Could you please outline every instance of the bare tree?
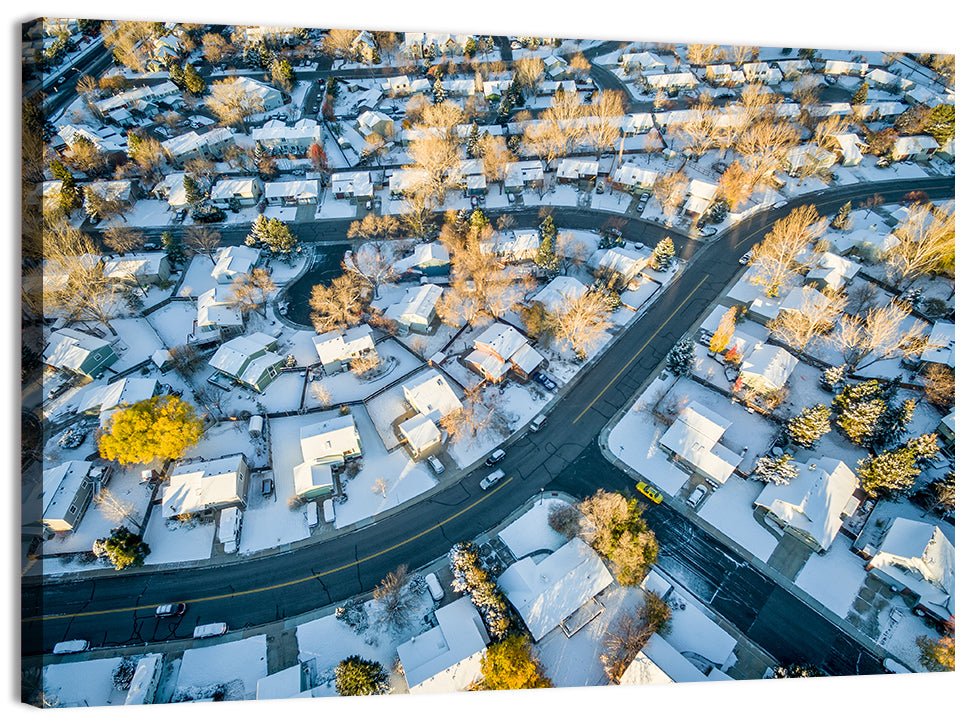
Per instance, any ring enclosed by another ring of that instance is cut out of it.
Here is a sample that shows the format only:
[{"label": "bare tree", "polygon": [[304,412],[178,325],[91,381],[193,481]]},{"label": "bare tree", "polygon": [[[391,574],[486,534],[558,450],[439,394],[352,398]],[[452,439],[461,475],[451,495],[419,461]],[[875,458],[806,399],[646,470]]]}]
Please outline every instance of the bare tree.
[{"label": "bare tree", "polygon": [[316,381],[311,384],[310,393],[320,406],[325,407],[332,405],[332,397],[331,392],[327,389],[323,383],[319,381]]},{"label": "bare tree", "polygon": [[688,177],[681,169],[671,173],[659,175],[655,181],[653,195],[660,204],[664,215],[670,218],[684,198],[689,181]]},{"label": "bare tree", "polygon": [[349,364],[351,370],[354,375],[361,377],[381,367],[382,361],[377,352],[373,350],[352,359]]},{"label": "bare tree", "polygon": [[634,608],[619,614],[607,631],[603,645],[604,650],[600,657],[608,679],[617,684],[632,661],[649,640],[654,632],[646,617],[644,604],[639,604]]},{"label": "bare tree", "polygon": [[383,498],[387,497],[387,491],[388,487],[386,479],[382,477],[375,478],[375,480],[371,488],[373,493],[380,493],[383,497]]},{"label": "bare tree", "polygon": [[261,98],[249,92],[233,78],[220,81],[214,81],[211,85],[205,102],[209,110],[218,117],[222,125],[239,127],[243,132],[248,133],[247,121],[250,117],[264,110],[264,104]]},{"label": "bare tree", "polygon": [[762,119],[750,125],[737,144],[736,149],[743,157],[743,163],[747,176],[747,184],[753,188],[779,168],[787,153],[799,141],[799,131],[789,123],[766,119]]},{"label": "bare tree", "polygon": [[735,46],[732,48],[733,60],[736,64],[741,65],[750,60],[755,60],[759,54],[759,47],[755,46]]},{"label": "bare tree", "polygon": [[793,209],[787,216],[777,221],[761,243],[754,245],[751,251],[751,261],[753,269],[752,283],[764,286],[768,296],[775,297],[793,274],[797,265],[806,264],[806,258],[800,258],[805,254],[813,240],[823,234],[827,224],[826,218],[821,219],[814,205],[809,205]]},{"label": "bare tree", "polygon": [[586,138],[585,123],[580,121],[586,114],[585,108],[578,93],[560,91],[555,95],[551,106],[541,114],[538,122],[528,125],[524,131],[523,144],[529,151],[541,157],[548,163],[570,154]]},{"label": "bare tree", "polygon": [[391,258],[383,254],[381,243],[366,243],[353,253],[353,270],[366,280],[372,289],[373,297],[377,299],[380,285],[391,280],[396,277],[393,263]]},{"label": "bare tree", "polygon": [[914,203],[904,221],[892,232],[899,242],[885,252],[885,259],[888,276],[898,289],[903,289],[925,274],[942,272],[954,268],[955,254],[955,211],[948,215],[934,216],[926,206]]},{"label": "bare tree", "polygon": [[322,333],[337,329],[344,329],[358,324],[362,319],[367,305],[368,295],[364,280],[355,273],[347,273],[334,279],[329,285],[319,284],[313,287],[309,303],[312,310],[311,319],[317,332]]},{"label": "bare tree", "polygon": [[544,75],[545,65],[541,58],[534,56],[527,56],[519,59],[513,63],[513,67],[520,86],[525,90],[531,90],[540,82]]},{"label": "bare tree", "polygon": [[85,210],[89,216],[103,220],[109,220],[119,215],[126,222],[126,212],[130,207],[128,202],[119,197],[107,197],[97,192],[88,186],[85,190],[84,195],[84,206]]},{"label": "bare tree", "polygon": [[507,164],[516,160],[515,155],[508,150],[505,139],[501,136],[485,135],[479,142],[479,156],[482,161],[484,171],[486,178],[489,182],[499,182],[501,187],[507,173]]},{"label": "bare tree", "polygon": [[701,98],[695,106],[691,109],[695,114],[694,118],[671,125],[668,131],[669,135],[676,138],[681,142],[684,149],[690,150],[698,157],[703,155],[712,147],[719,145],[719,135],[717,117],[717,111],[709,98]]},{"label": "bare tree", "polygon": [[265,268],[253,268],[250,273],[239,276],[233,280],[229,293],[231,305],[243,313],[252,310],[267,319],[266,307],[268,296],[276,290],[276,285],[268,272]]},{"label": "bare tree", "polygon": [[555,243],[555,249],[560,269],[564,274],[568,274],[571,269],[581,267],[588,259],[592,249],[586,242],[570,232],[564,231],[557,236]]},{"label": "bare tree", "polygon": [[810,295],[806,297],[801,308],[781,312],[777,318],[768,324],[772,337],[785,343],[797,351],[807,351],[813,339],[829,332],[842,312],[845,300],[842,294],[837,292],[831,292],[820,296],[827,299],[825,305]]},{"label": "bare tree", "polygon": [[123,500],[118,497],[108,488],[102,488],[94,498],[94,502],[102,516],[113,524],[120,525],[125,524],[137,526],[140,522],[136,515],[136,508],[134,504]]},{"label": "bare tree", "polygon": [[578,53],[570,60],[569,65],[573,73],[578,79],[583,80],[587,78],[591,69],[591,64],[582,53]]},{"label": "bare tree", "polygon": [[592,290],[580,297],[564,297],[558,311],[547,313],[547,324],[555,337],[567,343],[579,357],[585,357],[592,346],[601,339],[611,326],[610,311],[606,302],[606,293],[600,290]]},{"label": "bare tree", "polygon": [[753,188],[741,163],[737,161],[728,166],[722,175],[719,183],[721,196],[729,203],[731,208],[735,210],[752,196]]},{"label": "bare tree", "polygon": [[411,614],[414,609],[417,600],[410,592],[406,582],[407,568],[404,564],[391,571],[374,590],[373,597],[379,609],[381,622],[393,629],[400,630],[408,626]]},{"label": "bare tree", "polygon": [[467,391],[465,396],[462,400],[462,407],[442,417],[439,422],[442,427],[449,435],[453,441],[458,441],[464,438],[470,438],[483,433],[490,427],[505,429],[507,425],[504,418],[494,406],[487,405],[483,400],[481,388],[475,388]]},{"label": "bare tree", "polygon": [[711,339],[709,345],[709,350],[714,353],[724,352],[729,344],[735,329],[735,322],[737,309],[732,307],[723,314]]},{"label": "bare tree", "polygon": [[218,33],[207,33],[202,36],[203,54],[206,60],[212,64],[218,64],[234,48]]},{"label": "bare tree", "polygon": [[188,344],[174,346],[170,350],[170,355],[175,371],[185,379],[190,379],[197,370],[203,365],[204,361],[194,345]]},{"label": "bare tree", "polygon": [[711,44],[700,44],[692,43],[688,45],[686,56],[688,61],[695,65],[705,65],[714,62],[718,57],[721,51],[720,46]]},{"label": "bare tree", "polygon": [[136,229],[125,226],[115,226],[108,229],[103,235],[103,242],[109,248],[122,255],[136,248],[143,246],[145,238],[142,232]]},{"label": "bare tree", "polygon": [[899,357],[911,357],[927,348],[927,340],[923,334],[924,324],[917,320],[906,330],[901,329],[911,310],[900,301],[893,301],[885,306],[868,308],[861,316],[842,315],[831,338],[833,345],[842,353],[849,372],[858,371],[876,361]]},{"label": "bare tree", "polygon": [[215,260],[215,254],[219,247],[221,242],[221,234],[217,231],[206,227],[194,225],[189,228],[184,235],[184,245],[188,250],[207,256],[214,264]]},{"label": "bare tree", "polygon": [[349,29],[331,29],[325,38],[323,48],[325,53],[335,58],[345,58],[350,54],[354,41],[361,31]]},{"label": "bare tree", "polygon": [[622,136],[622,130],[619,122],[625,113],[625,95],[620,91],[604,89],[599,91],[587,111],[586,121],[583,131],[587,143],[595,152],[598,161],[602,153],[614,148],[616,143]]},{"label": "bare tree", "polygon": [[947,366],[937,363],[929,363],[922,375],[927,400],[940,408],[947,409],[954,407],[955,399],[955,379],[954,374]]}]

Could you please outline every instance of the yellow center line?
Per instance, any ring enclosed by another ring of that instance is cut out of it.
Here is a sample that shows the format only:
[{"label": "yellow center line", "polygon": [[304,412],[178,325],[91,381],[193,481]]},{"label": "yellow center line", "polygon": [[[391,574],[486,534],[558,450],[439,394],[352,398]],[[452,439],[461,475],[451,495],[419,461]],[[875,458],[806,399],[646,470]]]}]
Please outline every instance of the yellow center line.
[{"label": "yellow center line", "polygon": [[[514,477],[510,476],[495,488],[482,496],[481,498],[440,522],[398,543],[367,556],[341,566],[301,578],[267,586],[236,592],[191,599],[183,602],[189,604],[218,600],[280,589],[316,579],[348,569],[379,557],[412,542],[452,521],[473,508],[507,485]],[[152,604],[147,606],[134,606],[96,611],[88,611],[76,613],[55,614],[24,618],[21,622],[29,622],[63,618],[75,618],[152,609],[156,606]]]},{"label": "yellow center line", "polygon": [[705,275],[703,279],[697,284],[687,296],[665,320],[643,345],[638,350],[626,364],[618,371],[610,381],[572,422],[574,424],[578,422],[581,418],[608,389],[618,378],[638,357],[654,338],[687,302],[690,298],[710,275]]}]

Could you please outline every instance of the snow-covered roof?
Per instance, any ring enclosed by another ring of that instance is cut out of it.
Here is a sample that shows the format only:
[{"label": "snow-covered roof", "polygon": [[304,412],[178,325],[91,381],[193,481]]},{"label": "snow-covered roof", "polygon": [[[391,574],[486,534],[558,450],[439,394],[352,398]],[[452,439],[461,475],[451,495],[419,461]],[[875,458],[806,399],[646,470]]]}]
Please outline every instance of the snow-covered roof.
[{"label": "snow-covered roof", "polygon": [[[270,351],[268,351],[263,354],[251,360],[237,378],[252,387],[258,387],[262,375],[272,367],[277,368],[284,362],[284,358],[278,354]],[[269,380],[265,385],[271,381]]]},{"label": "snow-covered roof", "polygon": [[218,181],[212,188],[210,192],[210,197],[212,201],[230,199],[234,197],[256,197],[260,191],[261,181],[256,177],[240,177],[238,178],[228,178]]},{"label": "snow-covered roof", "polygon": [[517,351],[527,344],[526,338],[517,330],[513,327],[501,322],[495,322],[483,331],[474,341],[476,348],[486,345],[486,349],[506,362]]},{"label": "snow-covered roof", "polygon": [[255,698],[259,700],[284,699],[297,697],[302,694],[302,685],[304,673],[301,665],[297,664],[259,679],[257,682]]},{"label": "snow-covered roof", "polygon": [[44,362],[55,368],[66,368],[79,371],[89,355],[109,346],[109,342],[67,327],[53,332],[44,351]]},{"label": "snow-covered roof", "polygon": [[543,179],[544,175],[543,167],[541,161],[537,160],[531,160],[529,161],[518,161],[506,163],[506,172],[504,185],[511,187],[515,187],[520,186],[527,182],[531,182]]},{"label": "snow-covered roof", "polygon": [[160,272],[161,265],[166,257],[166,253],[160,252],[156,253],[146,253],[124,256],[107,260],[104,265],[104,276],[116,279],[125,279],[156,275]]},{"label": "snow-covered roof", "polygon": [[295,494],[302,496],[312,491],[332,489],[334,485],[331,465],[327,463],[314,463],[306,461],[293,467],[293,479]]},{"label": "snow-covered roof", "polygon": [[691,71],[676,73],[665,73],[648,75],[644,78],[651,86],[659,88],[683,86],[694,86],[698,84],[698,81]]},{"label": "snow-covered roof", "polygon": [[818,168],[832,166],[836,159],[834,154],[814,144],[810,143],[792,148],[786,153],[785,160],[786,166],[792,171],[798,171],[803,168],[810,167]]},{"label": "snow-covered roof", "polygon": [[238,377],[239,373],[252,356],[266,351],[268,347],[276,342],[276,338],[261,332],[256,332],[247,336],[237,336],[222,344],[209,361],[209,365],[231,376]]},{"label": "snow-covered roof", "polygon": [[563,309],[566,303],[571,303],[584,295],[588,290],[587,286],[577,279],[569,276],[557,276],[544,288],[532,298],[532,303],[540,303],[547,312],[557,312]]},{"label": "snow-covered roof", "polygon": [[[781,347],[769,344],[761,344],[745,357],[740,369],[741,377],[753,376],[765,386],[778,389],[783,387],[799,361]],[[750,382],[751,386],[755,382]]]},{"label": "snow-covered roof", "polygon": [[249,273],[259,260],[261,250],[242,245],[240,246],[228,246],[219,249],[215,257],[216,261],[211,275],[217,279],[222,276],[231,276]]},{"label": "snow-covered roof", "polygon": [[679,456],[712,481],[723,485],[741,460],[741,456],[717,443],[732,422],[700,404],[694,402],[682,410],[673,424],[663,435],[659,442],[663,447]]},{"label": "snow-covered roof", "polygon": [[96,409],[103,413],[123,405],[130,405],[153,397],[159,384],[155,379],[145,378],[126,377],[109,384],[91,387],[85,391],[77,405],[77,411],[81,413]]},{"label": "snow-covered roof", "polygon": [[827,60],[823,70],[824,75],[848,74],[859,75],[863,75],[868,71],[869,67],[868,63],[862,63],[837,60]]},{"label": "snow-covered roof", "polygon": [[265,184],[265,189],[264,193],[266,198],[282,198],[315,199],[319,197],[320,193],[320,181],[316,179],[299,179],[297,180],[279,181],[269,182]]},{"label": "snow-covered roof", "polygon": [[641,168],[630,163],[624,163],[612,174],[611,179],[613,183],[629,186],[646,187],[653,187],[658,177],[658,173],[652,170]]},{"label": "snow-covered roof", "polygon": [[575,538],[537,563],[531,556],[514,563],[498,578],[498,584],[522,618],[536,642],[612,583],[613,578],[597,554],[579,538]]},{"label": "snow-covered roof", "polygon": [[244,476],[241,468],[246,465],[242,453],[214,460],[183,463],[171,470],[169,483],[163,487],[163,517],[168,518],[178,515],[198,512],[210,507],[219,505],[242,504]]},{"label": "snow-covered roof", "polygon": [[780,310],[785,311],[793,311],[811,314],[823,310],[830,301],[828,297],[816,289],[810,286],[798,286],[791,289],[785,298],[780,301]]},{"label": "snow-covered roof", "polygon": [[695,682],[711,680],[699,671],[692,663],[658,634],[653,634],[644,646],[630,663],[619,680],[620,685],[636,685],[660,683]]},{"label": "snow-covered roof", "polygon": [[436,421],[448,414],[462,408],[461,402],[448,383],[441,374],[433,370],[428,370],[415,377],[403,382],[403,391],[406,399],[416,411],[422,413],[430,419]]},{"label": "snow-covered roof", "polygon": [[471,351],[465,358],[465,363],[469,365],[474,366],[480,370],[484,376],[497,382],[501,380],[509,370],[511,368],[511,364],[492,354],[477,348]]},{"label": "snow-covered roof", "polygon": [[312,340],[321,362],[325,364],[349,359],[367,351],[374,349],[374,342],[372,338],[372,329],[366,324],[362,324],[341,332],[336,330],[315,336]]},{"label": "snow-covered roof", "polygon": [[398,646],[397,651],[410,692],[448,692],[464,690],[480,676],[482,657],[489,639],[477,610],[467,595],[437,609],[435,613],[438,625]]},{"label": "snow-covered roof", "polygon": [[280,91],[269,85],[244,76],[234,76],[232,84],[242,90],[245,94],[253,96],[261,100],[265,110],[269,110],[282,104],[283,97]]},{"label": "snow-covered roof", "polygon": [[309,118],[303,118],[290,126],[284,121],[279,119],[269,120],[260,127],[252,129],[251,134],[252,139],[257,142],[270,143],[274,141],[295,140],[305,141],[310,140],[319,141],[321,136],[321,127],[316,120]]},{"label": "snow-covered roof", "polygon": [[557,178],[574,179],[578,179],[586,177],[595,177],[598,173],[599,162],[576,158],[563,158],[558,163],[556,173]]},{"label": "snow-covered roof", "polygon": [[955,367],[954,341],[955,331],[955,323],[946,321],[937,321],[932,328],[928,340],[928,347],[921,355],[921,359],[926,362],[941,363],[951,368]]},{"label": "snow-covered roof", "polygon": [[939,145],[935,139],[928,135],[919,135],[917,136],[900,136],[894,140],[893,153],[895,156],[914,155],[930,150],[938,149]]},{"label": "snow-covered roof", "polygon": [[430,321],[436,306],[443,293],[442,287],[433,284],[425,284],[418,287],[408,289],[402,300],[389,306],[385,312],[385,317],[406,325],[417,323],[426,323]]},{"label": "snow-covered roof", "polygon": [[311,463],[339,463],[343,461],[345,456],[354,454],[360,450],[360,442],[353,416],[349,415],[340,416],[302,427],[300,431],[300,444],[304,461]]},{"label": "snow-covered roof", "polygon": [[198,310],[197,321],[199,328],[219,327],[217,328],[243,327],[243,319],[239,310],[232,306],[234,296],[231,287],[226,285],[216,285],[198,296],[197,306]]},{"label": "snow-covered roof", "polygon": [[398,427],[400,432],[410,445],[417,452],[441,441],[441,434],[434,422],[420,412],[413,417],[402,422]]},{"label": "snow-covered roof", "polygon": [[44,471],[42,483],[44,512],[43,520],[56,520],[65,518],[81,486],[86,480],[93,464],[88,461],[72,460]]},{"label": "snow-covered roof", "polygon": [[606,249],[599,249],[592,254],[587,263],[590,268],[599,269],[606,269],[620,273],[624,278],[629,279],[642,270],[648,262],[652,254],[651,249],[639,250],[622,247],[615,247]]},{"label": "snow-covered roof", "polygon": [[818,461],[807,466],[792,460],[800,474],[785,484],[768,483],[755,501],[755,505],[763,507],[785,524],[811,537],[824,550],[828,550],[842,523],[841,515],[857,487],[857,478],[844,462],[825,456]]},{"label": "snow-covered roof", "polygon": [[436,241],[428,243],[421,243],[415,246],[413,253],[416,266],[437,265],[443,265],[449,263],[450,259],[449,252],[442,243]]},{"label": "snow-covered roof", "polygon": [[331,185],[333,194],[342,194],[359,197],[366,197],[372,195],[373,191],[373,183],[369,171],[358,171],[354,172],[343,172],[331,174]]},{"label": "snow-covered roof", "polygon": [[665,67],[665,63],[660,58],[648,51],[623,54],[620,58],[620,62],[627,67],[638,66],[642,68],[660,68]]}]

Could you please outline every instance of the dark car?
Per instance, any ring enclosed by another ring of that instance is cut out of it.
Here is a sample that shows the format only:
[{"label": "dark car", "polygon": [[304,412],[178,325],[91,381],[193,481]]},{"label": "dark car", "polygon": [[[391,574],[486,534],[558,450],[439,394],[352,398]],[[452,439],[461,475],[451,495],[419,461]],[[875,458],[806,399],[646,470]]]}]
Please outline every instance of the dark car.
[{"label": "dark car", "polygon": [[187,606],[183,603],[176,603],[174,604],[166,604],[158,606],[155,610],[155,616],[158,618],[166,618],[179,616],[185,613]]},{"label": "dark car", "polygon": [[159,250],[161,247],[160,243],[153,241],[145,242],[143,246],[144,250]]},{"label": "dark car", "polygon": [[551,391],[555,390],[557,386],[556,383],[543,373],[538,371],[533,377],[534,380],[548,390]]}]

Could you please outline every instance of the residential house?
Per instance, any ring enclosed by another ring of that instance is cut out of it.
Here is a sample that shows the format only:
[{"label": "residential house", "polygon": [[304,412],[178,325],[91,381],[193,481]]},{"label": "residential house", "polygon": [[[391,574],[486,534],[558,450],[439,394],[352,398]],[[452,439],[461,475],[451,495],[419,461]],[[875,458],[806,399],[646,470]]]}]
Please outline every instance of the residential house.
[{"label": "residential house", "polygon": [[895,162],[912,161],[920,162],[930,159],[940,146],[935,139],[928,135],[919,135],[917,136],[899,136],[895,141],[891,153],[891,157]]},{"label": "residential house", "polygon": [[301,428],[300,435],[300,444],[304,461],[310,464],[325,464],[337,467],[344,465],[345,461],[360,457],[362,453],[360,438],[352,414],[336,416]]},{"label": "residential house", "polygon": [[754,506],[760,509],[785,532],[815,551],[824,552],[828,550],[843,522],[844,517],[851,515],[857,504],[851,500],[857,486],[856,476],[844,462],[833,458],[823,457],[808,465],[791,460],[800,473],[787,483],[768,483],[754,502]]},{"label": "residential house", "polygon": [[300,180],[277,181],[267,182],[264,187],[264,197],[268,204],[274,206],[282,205],[286,206],[309,205],[318,203],[320,196],[320,181],[316,179],[298,179]]},{"label": "residential house", "polygon": [[932,327],[928,339],[928,348],[921,353],[921,360],[926,363],[937,363],[945,365],[953,370],[955,366],[954,339],[955,333],[955,323],[947,321],[936,321]]},{"label": "residential house", "polygon": [[371,32],[367,30],[362,30],[353,41],[350,47],[350,53],[355,57],[367,63],[373,63],[378,55],[378,46]]},{"label": "residential house", "polygon": [[433,276],[444,276],[448,274],[450,267],[450,254],[443,244],[437,241],[429,243],[421,243],[415,246],[412,254],[393,263],[393,271],[400,277],[409,274],[417,274]]},{"label": "residential house", "polygon": [[554,96],[558,93],[575,94],[578,90],[575,82],[571,80],[550,80],[548,81],[541,81],[535,86],[536,95],[543,96]]},{"label": "residential house", "polygon": [[812,71],[813,67],[809,59],[794,59],[792,60],[776,61],[775,64],[786,80],[791,80],[795,79],[801,75]]},{"label": "residential house", "polygon": [[171,272],[170,261],[166,253],[159,252],[155,253],[143,253],[114,258],[105,261],[103,271],[105,277],[120,281],[131,282],[141,287],[145,287],[149,285],[159,285],[168,281]]},{"label": "residential house", "polygon": [[346,370],[352,360],[374,352],[375,348],[370,325],[363,324],[348,329],[342,332],[336,330],[314,336],[313,343],[325,372],[331,374]]},{"label": "residential house", "polygon": [[68,149],[74,145],[78,138],[83,138],[88,141],[99,151],[108,156],[113,156],[118,153],[122,152],[122,146],[125,139],[109,130],[105,130],[97,132],[86,126],[67,123],[59,126],[57,136],[51,139],[51,147],[58,152]]},{"label": "residential house", "polygon": [[254,141],[261,144],[264,149],[271,154],[298,155],[306,155],[311,144],[321,144],[321,127],[316,120],[309,118],[304,118],[295,122],[293,126],[288,126],[284,120],[278,119],[269,120],[260,127],[252,130],[251,135]]},{"label": "residential house", "polygon": [[528,343],[526,338],[512,326],[496,321],[474,340],[474,349],[465,358],[465,363],[491,383],[500,383],[510,371],[527,381],[535,371],[545,363],[545,359]]},{"label": "residential house", "polygon": [[416,412],[435,422],[450,413],[462,409],[462,404],[458,397],[441,374],[433,370],[428,370],[403,382],[403,392],[405,399]]},{"label": "residential house", "polygon": [[544,171],[541,161],[537,160],[506,162],[506,172],[503,184],[507,193],[521,193],[526,189],[542,187],[544,182]]},{"label": "residential house", "polygon": [[874,68],[866,74],[866,79],[870,87],[885,90],[891,92],[898,92],[908,89],[914,85],[913,81],[906,79],[880,68]]},{"label": "residential house", "polygon": [[661,73],[665,70],[666,64],[651,52],[628,53],[624,54],[619,57],[619,63],[625,71],[637,70],[648,73]]},{"label": "residential house", "polygon": [[396,199],[403,197],[426,183],[428,177],[426,172],[421,169],[412,168],[412,169],[399,168],[392,171],[392,173],[389,178],[389,190],[391,198]]},{"label": "residential house", "polygon": [[481,662],[484,657],[489,638],[479,613],[468,596],[463,596],[455,601],[435,610],[437,625],[398,646],[397,652],[410,693],[435,692],[452,692],[466,690],[481,678]]},{"label": "residential house", "polygon": [[669,91],[671,93],[683,90],[693,89],[700,83],[692,72],[688,71],[673,73],[662,73],[645,75],[643,79],[648,87],[653,91],[661,89]]},{"label": "residential house", "polygon": [[245,76],[234,76],[232,84],[237,90],[244,93],[249,98],[248,102],[257,105],[262,112],[269,112],[282,106],[285,101],[284,94],[269,84],[252,79]]},{"label": "residential house", "polygon": [[76,405],[76,412],[82,414],[99,414],[101,427],[105,427],[113,413],[119,409],[154,397],[158,394],[160,385],[154,378],[144,378],[126,377],[108,384],[92,386],[85,389]]},{"label": "residential house", "polygon": [[212,277],[220,284],[231,284],[238,277],[249,274],[259,261],[261,251],[255,247],[243,246],[228,246],[220,248],[215,255],[215,265],[211,272]]},{"label": "residential house", "polygon": [[770,66],[768,62],[751,62],[742,64],[742,71],[748,83],[761,83],[765,85],[777,85],[783,81],[783,74],[779,68]]},{"label": "residential house", "polygon": [[726,84],[732,82],[733,74],[733,68],[728,64],[714,64],[706,66],[705,73],[706,81],[717,86]]},{"label": "residential house", "polygon": [[175,211],[189,208],[189,204],[184,186],[185,173],[178,172],[169,174],[152,189],[151,193],[155,198],[167,201],[169,209]]},{"label": "residential house", "polygon": [[223,209],[227,209],[235,202],[244,207],[254,206],[262,197],[264,190],[264,183],[258,176],[249,177],[227,178],[220,180],[213,186],[210,192],[210,201],[216,206]]},{"label": "residential house", "polygon": [[877,101],[853,106],[853,112],[856,117],[866,122],[885,121],[892,120],[907,110],[908,106],[901,102],[889,101]]},{"label": "residential house", "polygon": [[291,698],[311,698],[310,680],[307,665],[303,663],[299,663],[261,678],[257,682],[255,700],[275,700]]},{"label": "residential house", "polygon": [[710,207],[716,198],[720,185],[695,179],[691,179],[687,188],[687,196],[683,208],[684,212],[688,215],[695,218],[700,218]]},{"label": "residential house", "polygon": [[615,189],[635,195],[640,195],[644,193],[652,193],[659,174],[655,171],[641,168],[630,163],[624,163],[609,177]]},{"label": "residential house", "polygon": [[660,634],[652,634],[643,647],[628,665],[619,680],[620,686],[635,685],[694,682],[716,680],[702,673],[690,660],[672,646]]},{"label": "residential house", "polygon": [[837,145],[836,154],[837,161],[844,167],[850,167],[859,165],[863,157],[862,152],[868,148],[855,133],[845,133],[843,134],[836,134],[831,136]]},{"label": "residential house", "polygon": [[950,412],[943,417],[936,428],[936,432],[943,441],[949,450],[953,453],[955,444],[955,409],[951,408]]},{"label": "residential house", "polygon": [[531,299],[530,305],[540,304],[546,313],[558,313],[564,311],[587,292],[588,287],[575,278],[567,276],[557,276]]},{"label": "residential house", "polygon": [[784,167],[791,177],[796,177],[802,174],[818,174],[827,172],[837,161],[835,154],[812,143],[808,143],[791,149],[786,154],[784,160]]},{"label": "residential house", "polygon": [[599,163],[596,161],[587,160],[579,158],[565,158],[559,160],[556,171],[556,178],[559,183],[574,183],[588,181],[593,184],[598,174]]},{"label": "residential house", "polygon": [[235,298],[231,286],[223,284],[218,284],[198,296],[197,305],[197,317],[194,336],[195,342],[200,343],[217,340],[226,340],[243,332],[244,323],[242,315],[235,303]]},{"label": "residential house", "polygon": [[360,135],[365,138],[371,135],[376,135],[386,140],[391,139],[394,135],[394,122],[389,116],[382,112],[378,111],[366,110],[358,116],[356,123],[356,127]]},{"label": "residential house", "polygon": [[90,474],[93,464],[89,461],[73,460],[44,470],[42,483],[43,506],[42,522],[46,533],[61,533],[76,530],[91,500],[93,492]]},{"label": "residential house", "polygon": [[613,583],[613,578],[598,555],[582,539],[574,538],[554,552],[537,561],[536,557],[528,556],[512,564],[498,578],[497,583],[509,601],[519,614],[536,643]]},{"label": "residential house", "polygon": [[744,359],[740,369],[740,377],[745,386],[761,394],[768,394],[783,388],[790,376],[798,361],[784,349],[778,346],[759,343]]},{"label": "residential house", "polygon": [[497,255],[501,260],[517,262],[536,259],[541,242],[539,234],[536,230],[513,231],[502,231],[495,240],[482,242],[480,246],[483,253]]},{"label": "residential house", "polygon": [[406,96],[411,93],[411,85],[409,77],[405,75],[388,78],[386,82],[383,86],[391,97],[397,97]]},{"label": "residential house", "polygon": [[624,134],[634,136],[644,133],[647,133],[654,128],[654,121],[652,113],[632,113],[621,116],[621,128]]},{"label": "residential house", "polygon": [[955,611],[955,548],[939,527],[925,522],[898,517],[894,519],[879,548],[867,567],[868,572],[873,576],[898,589],[904,597],[910,600],[916,610],[940,622],[953,625]]},{"label": "residential house", "polygon": [[243,41],[246,46],[250,47],[259,45],[263,42],[273,45],[288,45],[297,43],[299,38],[297,28],[289,26],[249,26],[241,29],[244,37]]},{"label": "residential house", "polygon": [[659,444],[671,459],[690,472],[697,473],[716,487],[724,484],[741,460],[741,456],[720,444],[719,440],[732,423],[718,414],[695,402],[682,409],[671,427],[662,435]]},{"label": "residential house", "polygon": [[436,317],[436,309],[443,292],[442,288],[433,284],[424,284],[417,287],[408,289],[402,300],[389,306],[385,311],[385,317],[395,322],[401,332],[410,332],[427,333]]},{"label": "residential house", "polygon": [[568,64],[564,59],[553,54],[543,57],[545,72],[548,77],[555,81],[561,80],[570,76],[570,68]]},{"label": "residential house", "polygon": [[597,277],[611,277],[617,274],[620,283],[625,284],[644,269],[649,263],[652,253],[651,249],[639,250],[634,248],[614,247],[606,249],[600,249],[594,252],[587,261],[587,266],[596,272]]},{"label": "residential house", "polygon": [[213,129],[203,134],[199,134],[193,130],[165,141],[161,144],[166,156],[175,167],[182,167],[186,161],[195,158],[206,158],[212,160],[221,160],[226,149],[235,142],[234,133],[228,128],[223,127]]},{"label": "residential house", "polygon": [[246,336],[238,336],[222,344],[209,361],[209,365],[225,376],[258,392],[263,392],[279,373],[284,361],[283,357],[273,351],[277,349],[277,339],[264,333],[257,332]]},{"label": "residential house", "polygon": [[332,174],[331,181],[332,194],[337,199],[349,199],[356,203],[371,200],[373,196],[374,188],[370,171],[358,171],[356,172],[341,172]]},{"label": "residential house", "polygon": [[217,510],[232,507],[244,508],[250,472],[246,457],[242,453],[212,460],[190,461],[179,463],[169,472],[169,482],[162,487],[162,501],[163,517],[167,519],[192,514],[212,517]]},{"label": "residential house", "polygon": [[861,268],[860,264],[828,251],[818,258],[813,269],[806,276],[804,282],[820,291],[827,289],[834,291],[840,291],[855,277]]},{"label": "residential house", "polygon": [[453,171],[452,177],[456,179],[456,183],[464,192],[467,197],[476,196],[484,196],[487,189],[487,180],[485,174],[484,165],[481,159],[475,158],[461,160],[457,170]]},{"label": "residential house", "polygon": [[868,63],[862,62],[853,62],[837,60],[827,60],[823,69],[823,75],[828,76],[845,75],[863,77],[869,71],[869,67]]},{"label": "residential house", "polygon": [[97,378],[119,358],[108,341],[93,336],[70,328],[63,328],[51,333],[43,354],[43,360],[46,365],[57,370],[68,370],[92,378]]},{"label": "residential house", "polygon": [[83,186],[84,196],[83,204],[85,212],[93,217],[94,213],[87,201],[87,190],[108,201],[118,201],[130,207],[139,195],[135,180],[112,180],[110,181],[96,181]]},{"label": "residential house", "polygon": [[463,53],[465,44],[471,36],[466,34],[434,33],[412,33],[406,32],[404,36],[403,47],[407,54],[415,58],[431,58],[446,54],[450,55]]}]

